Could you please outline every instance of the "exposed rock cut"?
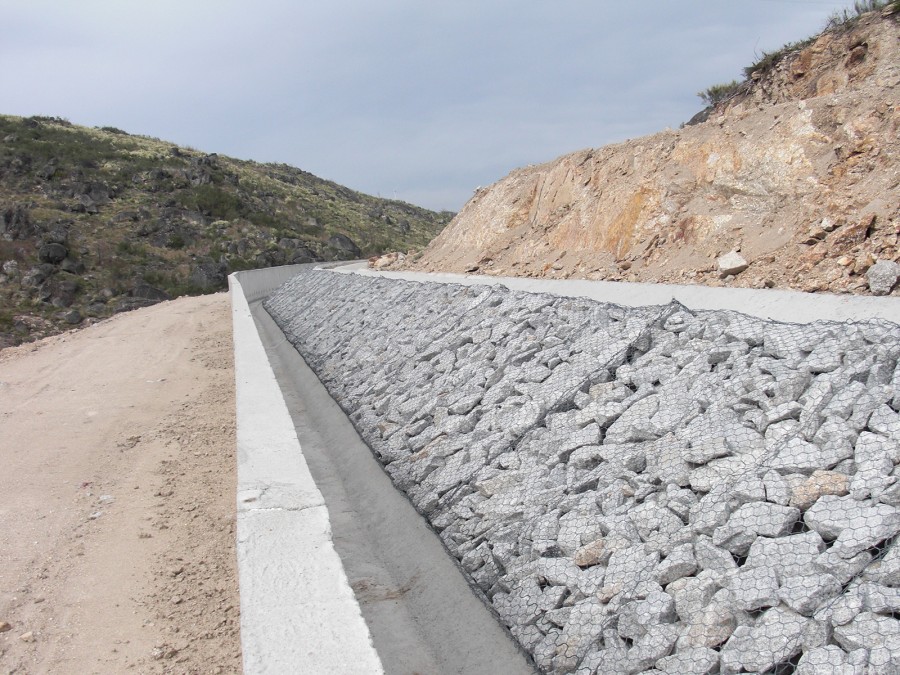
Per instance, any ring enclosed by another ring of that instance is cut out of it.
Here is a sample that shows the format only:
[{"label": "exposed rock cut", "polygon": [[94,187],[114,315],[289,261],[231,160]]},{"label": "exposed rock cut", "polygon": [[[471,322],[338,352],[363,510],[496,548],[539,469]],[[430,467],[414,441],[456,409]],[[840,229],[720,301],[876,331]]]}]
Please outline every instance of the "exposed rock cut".
[{"label": "exposed rock cut", "polygon": [[[876,260],[899,261],[900,201],[900,21],[873,12],[849,27],[824,33],[808,47],[782,60],[774,70],[749,83],[745,92],[715,108],[704,123],[567,155],[543,164],[517,169],[495,184],[479,190],[418,260],[395,261],[393,268],[503,275],[791,288],[807,291],[869,293],[865,272]],[[720,255],[737,250],[750,266],[732,279],[716,265]]]}]

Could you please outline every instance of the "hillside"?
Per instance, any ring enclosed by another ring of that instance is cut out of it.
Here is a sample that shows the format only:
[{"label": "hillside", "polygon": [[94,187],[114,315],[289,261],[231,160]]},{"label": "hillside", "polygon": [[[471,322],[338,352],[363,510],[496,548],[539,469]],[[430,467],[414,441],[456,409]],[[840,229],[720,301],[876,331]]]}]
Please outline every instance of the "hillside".
[{"label": "hillside", "polygon": [[[540,165],[518,169],[490,187],[479,189],[447,228],[421,254],[397,263],[386,257],[372,263],[380,267],[502,275],[787,288],[838,293],[887,293],[896,281],[900,219],[900,135],[900,23],[894,2],[892,8],[852,18],[785,52],[762,60],[734,95],[696,117],[697,123],[598,149],[583,150]],[[870,290],[870,276],[879,277]]]},{"label": "hillside", "polygon": [[168,298],[223,289],[230,271],[290,263],[359,258],[393,250],[424,246],[443,228],[453,214],[432,212],[406,203],[367,196],[287,165],[262,164],[200,152],[112,128],[90,129],[57,118],[0,116],[0,348]]}]

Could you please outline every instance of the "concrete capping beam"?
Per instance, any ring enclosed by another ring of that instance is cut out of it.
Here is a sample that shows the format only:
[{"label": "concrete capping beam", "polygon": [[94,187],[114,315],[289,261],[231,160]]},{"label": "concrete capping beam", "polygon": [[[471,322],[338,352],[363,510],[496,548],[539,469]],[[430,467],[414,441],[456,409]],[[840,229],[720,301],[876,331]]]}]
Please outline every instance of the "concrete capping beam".
[{"label": "concrete capping beam", "polygon": [[250,312],[249,301],[264,297],[305,266],[293,266],[236,273],[229,276],[233,322],[237,426],[237,552],[240,592],[243,665],[244,673],[325,673],[382,674],[384,670],[333,542],[328,511],[309,471],[289,413]]},{"label": "concrete capping beam", "polygon": [[513,290],[544,293],[572,297],[581,297],[627,306],[664,305],[675,299],[692,310],[730,310],[761,318],[792,323],[810,323],[817,320],[836,321],[861,321],[878,318],[900,324],[900,298],[812,293],[785,290],[709,287],[697,285],[679,285],[563,279],[559,280],[462,274],[378,271],[369,269],[366,263],[353,263],[333,268],[335,272],[375,276],[413,281],[470,285],[502,285]]}]

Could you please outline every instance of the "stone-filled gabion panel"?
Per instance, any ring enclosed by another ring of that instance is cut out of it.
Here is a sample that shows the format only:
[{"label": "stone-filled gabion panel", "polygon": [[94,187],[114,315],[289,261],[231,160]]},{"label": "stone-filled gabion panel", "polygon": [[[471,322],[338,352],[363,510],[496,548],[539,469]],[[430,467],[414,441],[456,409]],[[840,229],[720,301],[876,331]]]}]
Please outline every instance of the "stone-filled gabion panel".
[{"label": "stone-filled gabion panel", "polygon": [[886,322],[781,325],[730,312],[692,312],[680,305],[632,309],[585,300],[509,291],[502,287],[427,284],[317,271],[295,277],[266,301],[266,308],[351,419],[400,490],[406,493],[541,670],[550,673],[900,673],[900,473],[900,326]]}]

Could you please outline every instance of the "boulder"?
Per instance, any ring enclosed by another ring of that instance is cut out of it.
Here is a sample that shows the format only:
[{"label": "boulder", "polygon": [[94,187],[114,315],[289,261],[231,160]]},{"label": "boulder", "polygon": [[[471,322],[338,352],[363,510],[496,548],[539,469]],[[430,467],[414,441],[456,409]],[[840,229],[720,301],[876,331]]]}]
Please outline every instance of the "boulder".
[{"label": "boulder", "polygon": [[749,263],[736,251],[732,251],[720,257],[717,262],[720,276],[725,277],[731,275],[736,275],[744,271],[749,267]]},{"label": "boulder", "polygon": [[68,256],[68,250],[63,244],[57,243],[46,243],[41,246],[38,252],[38,255],[41,262],[52,264],[59,264]]},{"label": "boulder", "polygon": [[887,260],[878,260],[875,264],[870,267],[866,273],[866,275],[870,289],[874,295],[886,295],[890,293],[897,283],[900,278],[900,264]]},{"label": "boulder", "polygon": [[332,248],[353,258],[359,258],[362,254],[362,252],[352,239],[342,233],[338,233],[331,236],[327,241],[327,245]]}]

